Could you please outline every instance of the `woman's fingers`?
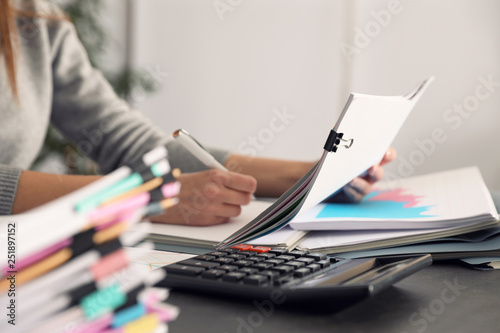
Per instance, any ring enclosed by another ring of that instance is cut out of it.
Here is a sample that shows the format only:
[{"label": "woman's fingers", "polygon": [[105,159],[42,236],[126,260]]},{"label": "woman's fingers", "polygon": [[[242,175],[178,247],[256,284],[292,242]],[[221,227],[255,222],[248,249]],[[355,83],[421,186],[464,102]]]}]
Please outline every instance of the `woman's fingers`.
[{"label": "woman's fingers", "polygon": [[396,152],[393,148],[389,148],[386,152],[382,160],[379,165],[375,165],[373,166],[360,176],[355,178],[341,189],[338,193],[327,200],[329,202],[358,202],[362,200],[364,196],[368,195],[370,193],[373,184],[383,179],[384,175],[384,169],[382,166],[395,160],[397,156]]},{"label": "woman's fingers", "polygon": [[350,183],[343,188],[343,190],[348,199],[349,202],[360,202],[363,198],[365,196],[370,193],[371,189],[371,184],[366,180],[360,177],[356,177],[358,178],[353,179]]},{"label": "woman's fingers", "polygon": [[391,147],[389,147],[380,163],[380,165],[384,165],[393,161],[397,158],[397,154],[395,150]]},{"label": "woman's fingers", "polygon": [[171,208],[164,214],[160,216],[155,216],[150,220],[157,222],[175,224],[197,225],[201,226],[218,224],[227,222],[230,218],[240,215],[241,211],[241,205],[245,205],[250,202],[252,193],[256,191],[256,180],[252,177],[227,171],[214,169],[202,172],[181,175],[178,180],[181,184],[181,189],[178,197],[180,202]]},{"label": "woman's fingers", "polygon": [[216,183],[223,186],[233,190],[253,194],[257,187],[257,181],[252,176],[245,175],[238,173],[221,170],[214,169],[208,171],[208,176]]},{"label": "woman's fingers", "polygon": [[379,165],[375,165],[370,168],[367,172],[365,176],[361,177],[363,179],[367,181],[368,183],[373,184],[383,179],[384,175],[384,171],[383,167]]}]

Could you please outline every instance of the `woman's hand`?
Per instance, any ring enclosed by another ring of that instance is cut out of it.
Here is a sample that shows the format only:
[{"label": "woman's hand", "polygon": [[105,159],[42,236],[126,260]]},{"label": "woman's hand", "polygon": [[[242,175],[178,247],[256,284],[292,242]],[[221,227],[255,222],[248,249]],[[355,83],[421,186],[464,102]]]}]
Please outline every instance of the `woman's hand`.
[{"label": "woman's hand", "polygon": [[370,193],[372,188],[372,185],[384,177],[384,170],[382,166],[396,159],[397,154],[393,148],[389,148],[386,152],[380,164],[372,166],[367,172],[354,179],[346,185],[336,194],[327,199],[328,202],[353,202],[353,203],[361,201],[363,197]]},{"label": "woman's hand", "polygon": [[[218,170],[214,169],[202,172],[180,175],[178,180],[181,184],[181,189],[178,197],[180,202],[162,215],[151,217],[153,222],[199,226],[213,225],[227,222],[230,218],[238,216],[241,212],[241,206],[249,203],[252,195],[257,189],[257,180],[259,184],[259,190],[257,194],[263,196],[279,196],[305,174],[315,163],[297,162],[257,158],[250,158],[238,155],[232,155],[228,160],[240,173]],[[328,199],[329,202],[358,202],[371,191],[372,184],[382,179],[384,175],[383,165],[392,161],[396,158],[396,152],[390,147],[379,165],[373,166],[364,174],[354,179],[335,195]]]},{"label": "woman's hand", "polygon": [[250,202],[252,194],[256,191],[257,185],[256,179],[250,176],[222,170],[213,169],[206,171],[179,175],[178,180],[181,184],[181,189],[178,197],[179,203],[169,209],[165,214],[157,216],[151,217],[151,221],[164,223],[201,226],[205,226],[223,223],[227,222],[230,218],[238,216],[241,212],[241,206],[246,205]]}]

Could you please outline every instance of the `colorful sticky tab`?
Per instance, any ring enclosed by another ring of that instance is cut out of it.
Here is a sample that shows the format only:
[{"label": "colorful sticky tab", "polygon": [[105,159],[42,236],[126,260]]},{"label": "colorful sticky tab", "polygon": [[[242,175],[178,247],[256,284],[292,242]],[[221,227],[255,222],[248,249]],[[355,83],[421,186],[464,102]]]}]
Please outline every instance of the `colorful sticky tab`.
[{"label": "colorful sticky tab", "polygon": [[115,328],[123,326],[128,323],[133,321],[145,315],[146,314],[146,310],[145,306],[141,303],[137,303],[137,304],[130,306],[119,312],[115,313],[111,327]]},{"label": "colorful sticky tab", "polygon": [[272,248],[261,246],[256,246],[252,248],[247,251],[251,251],[259,253],[268,253],[271,249]]},{"label": "colorful sticky tab", "polygon": [[160,323],[158,315],[154,314],[148,314],[132,322],[126,324],[123,328],[123,333],[132,333],[153,332],[157,328]]},{"label": "colorful sticky tab", "polygon": [[90,271],[91,271],[95,280],[98,281],[106,277],[111,275],[112,273],[117,272],[124,268],[128,266],[129,262],[125,250],[121,249],[108,254],[101,259],[101,260],[90,267]]},{"label": "colorful sticky tab", "polygon": [[161,189],[162,193],[165,198],[170,198],[178,195],[180,190],[181,185],[180,182],[173,182],[165,184],[161,187]]},{"label": "colorful sticky tab", "polygon": [[101,315],[113,310],[124,304],[126,301],[126,294],[124,294],[118,285],[114,284],[109,287],[104,289],[98,290],[88,295],[81,300],[80,304],[84,313],[87,318],[91,319],[95,319]]},{"label": "colorful sticky tab", "polygon": [[239,244],[237,245],[231,246],[231,248],[236,249],[238,249],[242,251],[248,251],[252,249],[254,247],[251,245],[243,244]]}]

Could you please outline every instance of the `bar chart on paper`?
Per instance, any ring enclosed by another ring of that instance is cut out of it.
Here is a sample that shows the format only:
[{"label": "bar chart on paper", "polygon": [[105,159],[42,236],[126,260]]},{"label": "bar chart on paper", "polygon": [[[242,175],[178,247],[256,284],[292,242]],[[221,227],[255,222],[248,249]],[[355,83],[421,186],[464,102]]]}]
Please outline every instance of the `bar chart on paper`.
[{"label": "bar chart on paper", "polygon": [[325,203],[319,204],[303,214],[298,216],[291,221],[290,226],[297,230],[388,230],[427,229],[462,226],[469,224],[496,220],[498,216],[495,207],[478,168],[470,167],[379,183],[359,204]]},{"label": "bar chart on paper", "polygon": [[373,218],[386,219],[409,218],[414,218],[437,217],[437,215],[429,214],[429,211],[434,205],[427,205],[421,206],[420,203],[426,197],[413,194],[410,190],[403,188],[396,188],[387,190],[375,189],[358,204],[333,204],[335,203],[324,204],[316,217],[319,218]]}]

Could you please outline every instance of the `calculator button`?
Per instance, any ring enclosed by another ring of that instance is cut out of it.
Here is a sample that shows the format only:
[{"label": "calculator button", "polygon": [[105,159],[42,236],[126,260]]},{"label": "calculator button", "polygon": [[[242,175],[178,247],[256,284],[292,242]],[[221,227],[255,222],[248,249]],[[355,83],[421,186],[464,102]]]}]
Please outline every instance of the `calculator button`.
[{"label": "calculator button", "polygon": [[270,280],[273,281],[275,279],[279,278],[280,274],[279,272],[270,270],[263,270],[265,271],[261,271],[257,274],[265,276]]},{"label": "calculator button", "polygon": [[259,253],[268,253],[271,249],[272,248],[261,246],[256,246],[251,249],[248,250],[251,251]]},{"label": "calculator button", "polygon": [[281,255],[288,253],[288,250],[281,248],[271,248],[271,250],[269,250],[269,253],[272,253],[278,255],[278,256]]},{"label": "calculator button", "polygon": [[272,253],[261,253],[256,255],[259,257],[262,257],[268,259],[270,259],[276,257],[276,254]]},{"label": "calculator button", "polygon": [[165,267],[167,273],[184,275],[195,276],[205,271],[205,267],[199,267],[189,266],[176,264],[172,264]]},{"label": "calculator button", "polygon": [[314,253],[309,253],[304,256],[305,257],[309,258],[313,258],[315,261],[326,260],[328,259],[327,255],[325,254],[313,252]]},{"label": "calculator button", "polygon": [[197,256],[191,259],[198,260],[207,261],[211,261],[216,258],[215,256],[207,255],[201,255]]},{"label": "calculator button", "polygon": [[281,255],[275,258],[277,259],[281,259],[287,261],[294,260],[295,258],[295,256],[285,255]]},{"label": "calculator button", "polygon": [[280,265],[284,263],[285,261],[281,259],[269,259],[263,262],[266,263],[270,263],[274,265]]},{"label": "calculator button", "polygon": [[250,260],[257,263],[257,262],[261,262],[265,260],[266,260],[266,258],[260,257],[253,255],[255,256],[248,257],[244,260]]},{"label": "calculator button", "polygon": [[245,255],[247,257],[254,256],[255,254],[255,252],[247,251],[240,251],[240,252],[236,254],[241,255]]},{"label": "calculator button", "polygon": [[223,257],[228,255],[228,253],[219,251],[215,251],[207,253],[207,255],[218,257]]},{"label": "calculator button", "polygon": [[294,277],[296,277],[300,278],[305,276],[311,273],[311,270],[309,268],[305,267],[301,268],[300,268],[294,271]]},{"label": "calculator button", "polygon": [[240,272],[231,272],[222,276],[222,279],[223,281],[236,282],[244,278],[247,274]]},{"label": "calculator button", "polygon": [[233,253],[237,253],[241,251],[238,249],[230,248],[227,248],[219,250],[221,252],[227,253],[229,254]]},{"label": "calculator button", "polygon": [[309,264],[314,263],[315,261],[315,259],[306,257],[300,257],[302,258],[297,258],[296,261],[304,262],[306,265]]},{"label": "calculator button", "polygon": [[321,269],[321,266],[315,263],[313,264],[311,264],[307,266],[305,266],[311,270],[311,272],[315,272]]},{"label": "calculator button", "polygon": [[178,262],[178,264],[192,266],[203,267],[207,269],[210,269],[215,267],[220,266],[220,264],[215,262],[200,261],[192,259],[188,259],[180,262]]},{"label": "calculator button", "polygon": [[222,264],[230,264],[234,262],[236,260],[232,258],[222,257],[220,258],[215,259],[211,262],[214,262]]},{"label": "calculator button", "polygon": [[274,286],[280,286],[292,280],[292,278],[288,276],[284,276],[274,280],[273,283]]},{"label": "calculator button", "polygon": [[271,263],[262,262],[260,263],[256,263],[250,266],[250,267],[255,268],[259,270],[263,270],[272,268],[275,265]]},{"label": "calculator button", "polygon": [[242,272],[245,273],[249,275],[253,274],[258,273],[259,270],[254,268],[244,267],[246,268],[242,268],[238,270],[238,272]]},{"label": "calculator button", "polygon": [[246,267],[254,264],[254,262],[253,261],[245,260],[239,260],[231,264],[237,266],[241,268],[242,267]]},{"label": "calculator button", "polygon": [[287,253],[290,255],[292,255],[296,257],[296,258],[301,257],[308,254],[308,252],[306,251],[294,250]]},{"label": "calculator button", "polygon": [[204,278],[212,279],[216,279],[220,277],[225,274],[226,274],[226,272],[225,270],[215,269],[212,269],[205,271],[200,275]]},{"label": "calculator button", "polygon": [[246,277],[243,279],[243,283],[245,284],[254,285],[258,285],[256,286],[262,285],[268,282],[268,277],[261,275],[254,274]]},{"label": "calculator button", "polygon": [[238,266],[230,265],[222,265],[216,268],[218,269],[225,270],[227,272],[229,272],[234,271],[238,269]]},{"label": "calculator button", "polygon": [[330,261],[328,260],[322,260],[315,263],[321,266],[321,268],[329,267],[330,265]]},{"label": "calculator button", "polygon": [[286,275],[291,274],[294,270],[295,269],[291,266],[283,265],[279,265],[281,266],[278,266],[271,268],[271,270],[276,271],[280,273],[280,275]]},{"label": "calculator button", "polygon": [[232,258],[237,260],[246,258],[247,257],[246,255],[234,254],[230,254],[226,257],[228,258]]},{"label": "calculator button", "polygon": [[290,261],[284,264],[285,265],[290,266],[294,268],[295,269],[297,269],[305,266],[306,264],[304,262],[296,261]]}]

